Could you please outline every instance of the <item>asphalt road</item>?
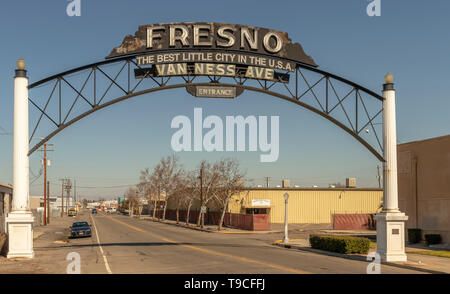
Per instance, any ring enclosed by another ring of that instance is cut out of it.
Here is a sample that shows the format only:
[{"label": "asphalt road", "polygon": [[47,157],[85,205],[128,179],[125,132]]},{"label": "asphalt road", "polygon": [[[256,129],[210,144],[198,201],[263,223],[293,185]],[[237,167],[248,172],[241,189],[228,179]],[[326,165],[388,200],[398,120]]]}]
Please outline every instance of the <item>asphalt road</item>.
[{"label": "asphalt road", "polygon": [[[243,274],[247,273],[260,274],[297,274],[320,273],[360,273],[365,274],[368,263],[354,260],[350,260],[307,252],[276,247],[270,244],[278,237],[271,234],[226,234],[210,233],[192,230],[162,223],[136,219],[121,215],[107,215],[103,214],[91,215],[86,212],[77,216],[76,220],[86,220],[93,226],[93,234],[91,238],[71,239],[60,255],[66,254],[70,252],[78,252],[81,258],[81,273],[173,273],[199,274],[208,273]],[[383,265],[381,271],[386,274],[401,273],[421,273],[410,270]],[[63,262],[59,261],[60,266],[69,263],[63,259]]]}]

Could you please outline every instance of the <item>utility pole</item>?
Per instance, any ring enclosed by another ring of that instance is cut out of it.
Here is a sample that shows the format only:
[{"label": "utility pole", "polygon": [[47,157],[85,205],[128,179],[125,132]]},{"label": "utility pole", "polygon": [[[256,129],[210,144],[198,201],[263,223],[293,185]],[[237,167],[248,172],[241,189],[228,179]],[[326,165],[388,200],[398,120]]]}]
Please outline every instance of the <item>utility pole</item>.
[{"label": "utility pole", "polygon": [[380,168],[378,164],[377,166],[377,173],[378,185],[380,189],[381,187],[381,183]]},{"label": "utility pole", "polygon": [[44,157],[43,161],[44,169],[44,211],[43,222],[45,227],[47,224],[47,191],[46,187],[47,181],[46,169],[47,165],[46,153],[47,149],[47,144],[44,144]]},{"label": "utility pole", "polygon": [[76,200],[77,196],[76,193],[76,181],[74,178],[74,205],[76,209]]},{"label": "utility pole", "polygon": [[266,187],[269,188],[269,181],[270,177],[265,177],[266,181]]},{"label": "utility pole", "polygon": [[61,217],[63,217],[64,213],[64,185],[65,179],[61,179],[62,183],[61,201]]},{"label": "utility pole", "polygon": [[47,150],[48,145],[49,146],[53,146],[53,144],[49,144],[45,143],[44,144],[43,150],[38,150],[44,152],[43,164],[44,166],[44,183],[43,181],[44,187],[44,211],[43,224],[46,225],[47,225],[48,213],[48,207],[47,203],[49,200],[47,194],[48,194],[47,187],[47,165],[49,165],[47,161],[47,151],[54,151],[52,150]]},{"label": "utility pole", "polygon": [[204,226],[204,215],[203,210],[204,208],[203,190],[203,171],[204,165],[202,161],[200,169],[200,177],[199,175],[200,183],[200,198],[201,202],[200,215],[200,225],[202,229]]},{"label": "utility pole", "polygon": [[51,223],[50,222],[50,214],[51,216],[50,207],[50,183],[51,182],[47,181],[47,193],[48,197],[46,198],[48,198],[47,205],[47,224]]},{"label": "utility pole", "polygon": [[284,244],[288,244],[289,243],[288,230],[288,204],[289,194],[287,193],[284,194],[285,204],[285,214],[284,231],[284,235],[283,242]]},{"label": "utility pole", "polygon": [[67,199],[66,204],[66,213],[68,210],[69,203],[71,188],[72,190],[72,184],[70,179],[65,179],[65,183],[64,187],[66,191],[67,194],[66,201]]}]

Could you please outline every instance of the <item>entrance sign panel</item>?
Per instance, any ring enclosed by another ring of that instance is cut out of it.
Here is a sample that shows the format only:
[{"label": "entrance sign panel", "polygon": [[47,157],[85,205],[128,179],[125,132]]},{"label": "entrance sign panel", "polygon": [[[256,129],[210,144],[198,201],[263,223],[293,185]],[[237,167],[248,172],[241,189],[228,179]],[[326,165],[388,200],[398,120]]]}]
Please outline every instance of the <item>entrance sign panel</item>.
[{"label": "entrance sign panel", "polygon": [[199,97],[207,97],[228,98],[232,98],[236,97],[236,91],[234,87],[224,87],[204,86],[197,86],[196,89],[196,96]]},{"label": "entrance sign panel", "polygon": [[191,85],[186,87],[186,91],[193,96],[200,98],[234,98],[240,95],[245,91],[240,87],[222,86],[218,83],[209,83],[209,85],[199,85],[195,86]]}]

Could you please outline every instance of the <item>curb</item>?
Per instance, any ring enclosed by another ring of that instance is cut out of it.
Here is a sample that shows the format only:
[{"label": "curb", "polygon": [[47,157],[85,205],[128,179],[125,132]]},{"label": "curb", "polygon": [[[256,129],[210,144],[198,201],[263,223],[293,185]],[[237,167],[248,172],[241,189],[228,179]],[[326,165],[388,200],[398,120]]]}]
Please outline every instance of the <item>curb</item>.
[{"label": "curb", "polygon": [[203,229],[195,227],[185,226],[187,225],[178,224],[170,222],[162,221],[156,221],[152,219],[144,219],[142,220],[151,221],[157,223],[167,224],[170,225],[183,228],[199,231],[210,233],[217,233],[219,232]]},{"label": "curb", "polygon": [[256,232],[250,231],[246,232],[232,232],[212,230],[203,229],[193,226],[187,226],[184,224],[177,224],[173,222],[162,221],[158,221],[148,218],[142,218],[144,219],[139,219],[141,220],[152,221],[156,223],[162,223],[171,225],[175,226],[189,229],[194,230],[211,233],[226,234],[261,234],[278,233],[278,231],[273,232],[271,231],[260,233],[262,232]]},{"label": "curb", "polygon": [[[272,245],[278,246],[283,248],[296,249],[302,251],[310,252],[318,254],[342,258],[347,259],[360,261],[369,262],[364,256],[358,255],[349,255],[332,252],[325,251],[306,247],[302,247],[295,245],[279,243],[273,243]],[[406,269],[418,271],[427,273],[436,274],[449,274],[445,272],[428,269],[420,268],[409,265],[400,264],[389,262],[381,262],[381,264]]]}]

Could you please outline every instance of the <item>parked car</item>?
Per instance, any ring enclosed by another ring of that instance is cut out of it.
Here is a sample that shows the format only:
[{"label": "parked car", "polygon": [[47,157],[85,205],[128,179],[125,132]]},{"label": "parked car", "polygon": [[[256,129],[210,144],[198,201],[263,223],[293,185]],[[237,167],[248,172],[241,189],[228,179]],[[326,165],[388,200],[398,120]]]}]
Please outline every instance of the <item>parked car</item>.
[{"label": "parked car", "polygon": [[84,221],[80,221],[82,222],[74,222],[70,228],[71,230],[71,236],[72,238],[81,237],[91,237],[91,229],[90,225],[86,222]]},{"label": "parked car", "polygon": [[76,217],[75,216],[77,215],[77,211],[74,209],[69,209],[68,212],[68,216]]},{"label": "parked car", "polygon": [[92,214],[97,214],[97,209],[93,208],[95,209],[92,209]]}]

